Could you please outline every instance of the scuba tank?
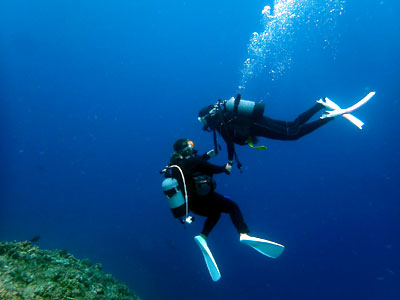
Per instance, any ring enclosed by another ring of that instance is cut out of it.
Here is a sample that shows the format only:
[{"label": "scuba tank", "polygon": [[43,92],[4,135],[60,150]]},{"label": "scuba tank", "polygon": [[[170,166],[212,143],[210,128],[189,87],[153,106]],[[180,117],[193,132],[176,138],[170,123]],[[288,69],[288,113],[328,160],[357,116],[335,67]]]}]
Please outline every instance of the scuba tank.
[{"label": "scuba tank", "polygon": [[265,106],[265,104],[263,103],[245,100],[241,100],[241,96],[239,93],[236,98],[231,97],[233,98],[225,101],[225,107],[227,110],[235,115],[239,115],[250,118],[256,120],[262,117],[264,112]]},{"label": "scuba tank", "polygon": [[168,177],[164,179],[162,183],[162,187],[163,191],[167,198],[168,202],[169,205],[173,215],[176,218],[180,218],[185,216],[186,212],[186,205],[185,199],[181,190],[180,190],[178,181],[176,179]]},{"label": "scuba tank", "polygon": [[[167,177],[162,181],[162,187],[163,191],[166,196],[172,213],[175,218],[179,218],[182,224],[186,223],[190,224],[195,219],[191,216],[189,216],[188,197],[184,175],[182,169],[177,165],[170,165],[159,172]],[[173,168],[178,168],[179,172],[182,177],[184,193],[183,194],[181,188],[177,179],[173,178],[171,170]]]}]

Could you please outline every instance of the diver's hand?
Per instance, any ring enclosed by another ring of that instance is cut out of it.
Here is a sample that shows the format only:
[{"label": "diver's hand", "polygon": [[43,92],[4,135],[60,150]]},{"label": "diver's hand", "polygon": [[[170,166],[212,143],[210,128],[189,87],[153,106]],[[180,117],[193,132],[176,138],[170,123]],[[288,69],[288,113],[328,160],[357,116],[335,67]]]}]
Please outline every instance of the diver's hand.
[{"label": "diver's hand", "polygon": [[225,166],[225,170],[227,174],[230,174],[232,170],[232,163],[228,162]]},{"label": "diver's hand", "polygon": [[210,150],[206,153],[209,157],[213,157],[216,156],[216,153],[214,149]]}]

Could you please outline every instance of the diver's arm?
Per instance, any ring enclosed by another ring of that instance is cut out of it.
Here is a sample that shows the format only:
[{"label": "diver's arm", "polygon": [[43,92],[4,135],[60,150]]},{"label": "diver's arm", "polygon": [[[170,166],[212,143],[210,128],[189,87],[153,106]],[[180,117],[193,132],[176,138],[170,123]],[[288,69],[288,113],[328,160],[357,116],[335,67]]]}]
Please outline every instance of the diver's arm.
[{"label": "diver's arm", "polygon": [[232,137],[227,129],[227,128],[222,127],[220,133],[221,137],[223,138],[227,146],[228,157],[228,161],[231,163],[233,163],[234,156],[235,150],[235,145]]},{"label": "diver's arm", "polygon": [[233,163],[234,155],[235,151],[235,147],[234,142],[230,141],[228,142],[227,143],[228,159],[229,162],[232,163]]},{"label": "diver's arm", "polygon": [[215,150],[213,149],[210,150],[202,155],[201,157],[203,158],[201,159],[208,160],[213,157],[216,156]]},{"label": "diver's arm", "polygon": [[217,174],[224,173],[229,174],[230,172],[227,168],[227,166],[219,166],[209,163],[205,160],[201,160],[197,168],[198,171],[210,174]]}]

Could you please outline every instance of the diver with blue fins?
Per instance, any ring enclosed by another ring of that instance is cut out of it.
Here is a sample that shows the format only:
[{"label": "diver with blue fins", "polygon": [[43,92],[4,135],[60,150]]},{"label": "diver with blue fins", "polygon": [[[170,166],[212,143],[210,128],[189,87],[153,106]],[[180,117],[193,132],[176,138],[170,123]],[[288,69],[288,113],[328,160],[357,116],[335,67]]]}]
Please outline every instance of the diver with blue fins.
[{"label": "diver with blue fins", "polygon": [[224,173],[229,175],[232,169],[232,164],[227,163],[225,166],[218,166],[207,162],[210,158],[216,155],[215,151],[211,150],[202,155],[198,155],[197,151],[194,147],[194,143],[188,139],[178,139],[173,146],[174,152],[171,157],[169,165],[165,169],[161,171],[166,178],[162,181],[162,187],[165,194],[174,217],[180,219],[181,223],[186,224],[190,224],[194,219],[189,214],[190,211],[206,218],[201,234],[194,237],[195,241],[201,250],[211,277],[213,281],[218,281],[221,277],[220,272],[213,256],[207,244],[207,238],[210,233],[219,220],[222,213],[226,213],[230,215],[231,220],[237,231],[240,237],[240,242],[253,248],[264,255],[272,258],[276,258],[280,256],[284,250],[284,246],[274,242],[250,236],[248,227],[245,222],[239,207],[235,202],[215,191],[216,185],[213,175]]},{"label": "diver with blue fins", "polygon": [[[276,120],[263,115],[264,113],[264,104],[246,100],[242,100],[239,93],[236,98],[232,98],[223,101],[219,100],[215,105],[209,105],[201,109],[198,116],[198,120],[203,124],[203,130],[213,132],[215,152],[219,149],[217,141],[216,131],[220,135],[227,144],[228,156],[228,164],[232,165],[234,157],[238,167],[241,170],[241,164],[237,156],[235,148],[235,144],[242,145],[248,145],[258,150],[265,150],[266,146],[255,146],[259,137],[263,137],[278,140],[296,140],[310,133],[331,121],[340,115],[361,129],[364,123],[351,114],[354,111],[370,100],[376,93],[371,91],[367,96],[349,108],[343,109],[338,105],[326,97],[318,100],[316,104],[308,110],[301,114],[293,121]],[[324,109],[326,110],[318,120],[308,122],[315,114]]]}]

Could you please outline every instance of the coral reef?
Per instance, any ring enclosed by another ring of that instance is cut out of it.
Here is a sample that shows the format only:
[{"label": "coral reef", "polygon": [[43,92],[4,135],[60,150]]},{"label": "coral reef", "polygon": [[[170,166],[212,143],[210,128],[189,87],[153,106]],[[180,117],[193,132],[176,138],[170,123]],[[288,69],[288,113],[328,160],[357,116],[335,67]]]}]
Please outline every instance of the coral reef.
[{"label": "coral reef", "polygon": [[93,265],[88,259],[79,260],[64,250],[42,250],[28,241],[24,242],[0,242],[0,299],[9,299],[18,300],[22,299],[37,300],[72,300],[76,299],[89,300],[133,300],[140,299],[125,285],[118,282],[109,274],[103,273],[101,264],[97,264]]}]

